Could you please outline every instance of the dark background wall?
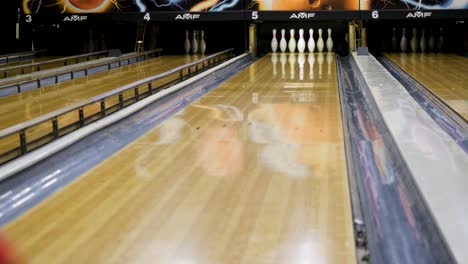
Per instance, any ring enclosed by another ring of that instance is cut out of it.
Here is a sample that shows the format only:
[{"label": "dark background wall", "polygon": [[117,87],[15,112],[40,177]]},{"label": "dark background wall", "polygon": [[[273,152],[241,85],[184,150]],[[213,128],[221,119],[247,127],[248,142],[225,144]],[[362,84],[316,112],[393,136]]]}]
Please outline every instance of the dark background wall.
[{"label": "dark background wall", "polygon": [[57,25],[35,25],[33,35],[35,49],[47,49],[49,55],[69,55],[114,48],[119,49],[126,53],[135,50],[136,31],[137,25],[132,23],[102,23],[98,24],[80,23],[71,24],[64,23]]},{"label": "dark background wall", "polygon": [[20,51],[16,44],[16,28],[17,14],[17,10],[19,6],[19,0],[9,0],[7,1],[2,1],[2,5],[0,9],[0,30],[1,34],[0,41],[1,41],[0,46],[0,54],[15,52]]},{"label": "dark background wall", "polygon": [[[464,20],[451,20],[404,20],[369,22],[368,25],[368,44],[370,51],[374,54],[379,54],[383,52],[400,52],[400,42],[402,34],[402,29],[406,27],[406,37],[408,41],[408,52],[411,52],[410,43],[413,28],[417,28],[417,36],[418,42],[421,38],[423,28],[425,31],[426,42],[429,40],[431,32],[434,36],[436,45],[440,35],[440,28],[442,28],[443,44],[442,50],[436,50],[439,52],[450,52],[462,55],[468,53],[467,38],[468,40],[468,21]],[[396,29],[397,44],[397,50],[392,50],[391,43],[393,27]]]},{"label": "dark background wall", "polygon": [[183,23],[166,22],[156,24],[159,29],[158,35],[152,35],[157,38],[159,47],[163,48],[165,54],[183,54],[184,52],[185,31],[189,29],[189,39],[192,40],[193,30],[204,30],[205,34],[205,40],[207,47],[206,52],[209,54],[215,53],[230,48],[234,48],[237,54],[244,52],[248,48],[247,44],[248,28],[247,24],[244,22],[217,22],[205,23],[201,22]]},{"label": "dark background wall", "polygon": [[[96,24],[86,23],[63,23],[59,25],[21,24],[20,39],[16,39],[16,24],[21,0],[8,0],[3,2],[0,11],[0,24],[1,34],[0,53],[8,53],[31,50],[31,43],[33,39],[35,49],[48,49],[50,55],[69,55],[98,50],[116,48],[125,53],[135,51],[138,24],[128,22],[108,22]],[[185,30],[189,30],[191,40],[193,30],[204,30],[207,47],[207,53],[213,53],[228,48],[234,48],[237,54],[245,51],[248,47],[248,28],[249,22],[221,22],[152,22],[147,24],[144,46],[146,50],[154,48],[163,48],[165,54],[182,54],[185,35]],[[442,51],[468,55],[468,19],[460,20],[403,20],[369,21],[367,25],[367,42],[371,52],[375,54],[391,51],[392,28],[396,28],[398,43],[401,38],[401,29],[406,27],[408,42],[411,37],[411,29],[415,26],[418,30],[418,40],[421,36],[422,28],[426,30],[426,40],[432,31],[437,41],[439,36],[440,28],[443,27],[444,45]],[[345,40],[347,29],[347,21],[316,21],[312,22],[289,23],[285,22],[266,22],[257,24],[258,35],[257,40],[259,55],[264,55],[270,51],[271,32],[274,27],[278,30],[277,36],[279,41],[281,27],[287,29],[296,28],[296,40],[298,36],[298,29],[303,27],[308,37],[308,28],[313,28],[317,39],[317,28],[323,28],[326,37],[326,28],[331,27],[333,31],[334,49],[337,53],[343,55],[347,53],[347,44]]]},{"label": "dark background wall", "polygon": [[[35,49],[49,49],[49,54],[60,55],[65,55],[74,54],[105,49],[119,49],[124,53],[135,51],[135,44],[137,40],[137,33],[139,27],[137,23],[102,23],[98,24],[80,23],[69,24],[65,23],[58,25],[35,25],[33,36]],[[193,30],[205,30],[205,40],[207,47],[206,53],[211,54],[229,48],[234,48],[238,54],[245,51],[247,46],[247,27],[245,22],[226,22],[214,23],[192,22],[188,23],[170,22],[152,22],[145,25],[141,24],[140,29],[145,32],[144,37],[144,46],[145,50],[157,48],[163,48],[163,54],[184,54],[185,31],[189,29],[191,41],[192,39]],[[139,39],[143,39],[140,35]]]}]

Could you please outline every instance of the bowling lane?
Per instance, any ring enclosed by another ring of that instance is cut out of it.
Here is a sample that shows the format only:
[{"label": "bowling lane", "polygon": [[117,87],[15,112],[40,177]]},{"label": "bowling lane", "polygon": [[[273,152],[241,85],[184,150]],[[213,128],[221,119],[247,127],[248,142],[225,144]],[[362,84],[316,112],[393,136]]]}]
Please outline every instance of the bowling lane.
[{"label": "bowling lane", "polygon": [[5,234],[13,241],[21,255],[30,263],[295,263],[355,263],[353,232],[345,162],[342,129],[334,57],[330,54],[328,66],[317,65],[317,61],[324,62],[324,56],[309,57],[316,63],[307,64],[307,56],[290,55],[282,71],[277,70],[269,54],[159,125],[14,221],[4,227]]},{"label": "bowling lane", "polygon": [[468,91],[467,87],[468,81],[468,59],[452,54],[416,54],[393,53],[385,55],[406,72],[418,81],[463,117],[468,121]]},{"label": "bowling lane", "polygon": [[161,73],[190,62],[198,58],[197,56],[165,56],[159,57],[139,63],[126,66],[88,76],[33,90],[0,98],[0,129],[6,128],[44,114],[108,91],[139,80],[156,74]]}]

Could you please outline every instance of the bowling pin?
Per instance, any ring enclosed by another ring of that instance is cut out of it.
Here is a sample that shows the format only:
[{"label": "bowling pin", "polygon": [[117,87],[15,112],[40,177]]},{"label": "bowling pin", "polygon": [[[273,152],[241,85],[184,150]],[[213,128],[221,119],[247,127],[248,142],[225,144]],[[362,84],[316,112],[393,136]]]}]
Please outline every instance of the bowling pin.
[{"label": "bowling pin", "polygon": [[402,31],[402,37],[400,41],[400,48],[402,52],[406,52],[408,43],[406,36],[406,28],[403,28]]},{"label": "bowling pin", "polygon": [[280,48],[281,52],[285,52],[287,48],[287,43],[285,37],[285,29],[283,29],[282,28],[281,33]]},{"label": "bowling pin", "polygon": [[289,59],[288,59],[290,66],[290,79],[293,80],[295,79],[295,67],[296,57],[294,53],[290,53],[289,55]]},{"label": "bowling pin", "polygon": [[306,58],[305,60],[305,55],[304,53],[300,53],[298,57],[298,61],[300,72],[299,77],[300,75],[299,79],[302,80],[304,79],[304,66],[305,62]]},{"label": "bowling pin", "polygon": [[438,41],[437,46],[439,52],[442,51],[443,46],[444,42],[443,35],[443,30],[444,29],[440,28],[440,33]]},{"label": "bowling pin", "polygon": [[324,56],[322,52],[320,52],[318,56],[317,63],[318,61],[319,69],[319,74],[318,72],[319,79],[322,79],[323,72],[323,68],[322,68],[324,61]]},{"label": "bowling pin", "polygon": [[189,32],[190,31],[186,30],[185,35],[185,39],[184,48],[187,55],[188,53],[189,55],[191,46],[190,42],[189,37]]},{"label": "bowling pin", "polygon": [[328,33],[328,37],[326,43],[327,50],[328,52],[332,52],[333,46],[333,41],[331,36],[332,32],[332,29],[330,28],[329,27],[327,31]]},{"label": "bowling pin", "polygon": [[301,29],[299,31],[299,36],[298,45],[297,45],[299,53],[303,53],[305,50],[306,45],[305,40],[303,34],[304,36],[304,31],[305,30]]},{"label": "bowling pin", "polygon": [[417,34],[417,30],[418,29],[414,28],[412,30],[412,37],[410,42],[411,48],[413,53],[416,53],[418,48]]},{"label": "bowling pin", "polygon": [[430,37],[428,43],[430,53],[431,52],[433,52],[435,47],[435,40],[432,28],[430,31]]},{"label": "bowling pin", "polygon": [[290,31],[290,39],[288,44],[288,48],[290,53],[294,53],[296,49],[296,42],[294,34],[295,36],[295,31],[296,30],[292,29]]},{"label": "bowling pin", "polygon": [[280,59],[282,74],[282,79],[285,79],[285,67],[287,60],[287,58],[284,52],[282,54],[281,52]]},{"label": "bowling pin", "polygon": [[315,55],[312,53],[310,53],[308,57],[309,71],[309,77],[310,79],[314,79],[314,71]]},{"label": "bowling pin", "polygon": [[192,47],[192,53],[196,54],[198,50],[198,43],[197,36],[197,32],[195,29],[193,32]]},{"label": "bowling pin", "polygon": [[324,41],[322,37],[322,30],[323,29],[319,28],[318,33],[319,33],[319,37],[317,42],[317,46],[318,52],[322,52],[324,48]]},{"label": "bowling pin", "polygon": [[204,39],[204,30],[201,30],[200,38],[200,42],[199,46],[200,54],[204,55],[206,50],[206,43]]},{"label": "bowling pin", "polygon": [[426,50],[426,41],[425,34],[425,30],[423,27],[422,32],[422,33],[420,41],[420,46],[421,52],[425,52]]},{"label": "bowling pin", "polygon": [[396,32],[396,28],[393,28],[392,30],[392,34],[391,45],[392,51],[396,51],[397,49],[397,41]]},{"label": "bowling pin", "polygon": [[308,45],[308,49],[310,53],[313,53],[315,49],[315,42],[313,36],[313,29],[309,29],[309,36]]},{"label": "bowling pin", "polygon": [[273,75],[276,76],[277,74],[277,65],[278,59],[276,51],[275,53],[273,53],[271,57],[271,61],[273,65]]},{"label": "bowling pin", "polygon": [[276,29],[273,29],[272,33],[273,33],[272,41],[271,42],[271,46],[272,52],[276,52],[278,47],[278,42],[276,36]]}]

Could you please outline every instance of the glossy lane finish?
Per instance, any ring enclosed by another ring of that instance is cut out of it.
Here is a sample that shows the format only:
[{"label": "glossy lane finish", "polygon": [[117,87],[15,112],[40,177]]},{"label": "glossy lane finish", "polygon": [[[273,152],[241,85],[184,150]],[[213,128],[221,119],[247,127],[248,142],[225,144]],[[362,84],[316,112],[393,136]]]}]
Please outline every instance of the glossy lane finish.
[{"label": "glossy lane finish", "polygon": [[80,177],[76,181],[3,228],[7,236],[14,241],[20,253],[31,263],[295,263],[355,263],[350,204],[346,172],[340,110],[335,70],[334,55],[330,55],[330,71],[325,70],[319,77],[318,66],[300,82],[298,73],[292,79],[290,73],[301,72],[298,64],[288,64],[286,77],[272,75],[273,67],[270,56],[265,56],[238,75],[230,79]]},{"label": "glossy lane finish", "polygon": [[468,121],[468,59],[463,57],[452,54],[404,54],[393,53],[385,55],[405,71],[422,84],[454,110]]},{"label": "glossy lane finish", "polygon": [[83,77],[53,85],[5,97],[0,97],[0,129],[6,128],[52,111],[62,108],[66,106],[120,87],[125,85],[153,75],[167,71],[181,65],[191,62],[200,57],[190,56],[162,56],[139,63],[118,68],[108,71],[95,74],[87,77]]}]

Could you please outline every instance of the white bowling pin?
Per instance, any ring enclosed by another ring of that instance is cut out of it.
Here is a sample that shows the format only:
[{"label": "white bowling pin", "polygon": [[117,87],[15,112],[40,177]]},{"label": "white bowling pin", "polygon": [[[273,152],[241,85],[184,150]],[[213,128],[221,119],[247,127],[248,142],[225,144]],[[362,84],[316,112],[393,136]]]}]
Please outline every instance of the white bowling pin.
[{"label": "white bowling pin", "polygon": [[315,49],[315,42],[313,36],[313,29],[309,29],[309,36],[308,45],[308,49],[310,53],[313,53]]},{"label": "white bowling pin", "polygon": [[300,72],[299,76],[300,80],[303,80],[304,78],[304,66],[306,59],[305,60],[305,55],[304,53],[300,53],[298,57],[298,61]]},{"label": "white bowling pin", "polygon": [[323,72],[323,68],[322,68],[324,61],[324,56],[322,52],[321,51],[318,55],[318,59],[317,60],[319,67],[319,71],[318,73],[319,79],[322,79]]},{"label": "white bowling pin", "polygon": [[396,28],[393,28],[392,30],[392,34],[391,45],[392,51],[396,51],[397,49],[397,45],[398,47],[397,43],[396,30]]},{"label": "white bowling pin", "polygon": [[189,37],[189,32],[190,31],[186,30],[185,35],[185,39],[184,48],[187,55],[188,53],[189,55],[191,46],[190,42]]},{"label": "white bowling pin", "polygon": [[426,42],[425,33],[425,29],[422,29],[422,33],[420,41],[420,46],[421,52],[425,52],[426,50]]},{"label": "white bowling pin", "polygon": [[314,79],[314,71],[315,55],[312,53],[310,53],[308,57],[309,71],[309,77],[310,79]]},{"label": "white bowling pin", "polygon": [[435,40],[432,28],[430,31],[430,37],[428,43],[430,53],[431,52],[433,52],[435,47]]},{"label": "white bowling pin", "polygon": [[282,74],[282,79],[285,79],[286,74],[285,71],[285,67],[287,60],[287,58],[284,52],[282,54],[281,52],[280,59]]},{"label": "white bowling pin", "polygon": [[281,33],[280,48],[281,52],[285,52],[287,48],[287,43],[285,37],[285,29],[283,29],[282,28]]},{"label": "white bowling pin", "polygon": [[271,46],[272,52],[276,52],[278,47],[278,41],[276,37],[276,29],[273,29],[272,33],[273,33],[272,41],[271,42]]},{"label": "white bowling pin", "polygon": [[322,37],[322,30],[323,29],[319,28],[318,33],[319,33],[319,37],[317,42],[317,46],[318,52],[322,52],[324,48],[324,41]]},{"label": "white bowling pin", "polygon": [[406,36],[406,28],[403,28],[402,31],[402,37],[400,41],[400,48],[402,52],[406,52],[408,43]]},{"label": "white bowling pin", "polygon": [[271,57],[271,61],[273,65],[273,75],[276,76],[277,74],[277,65],[278,59],[276,51],[275,53],[273,53]]},{"label": "white bowling pin", "polygon": [[290,79],[293,80],[295,79],[295,69],[296,55],[294,53],[290,53],[289,55],[289,59],[288,59],[290,66]]},{"label": "white bowling pin", "polygon": [[294,34],[295,36],[295,31],[296,30],[292,29],[290,31],[290,39],[288,44],[288,48],[290,53],[294,53],[296,49],[296,42]]},{"label": "white bowling pin", "polygon": [[330,28],[328,28],[328,37],[326,43],[327,51],[330,52],[332,51],[333,47],[333,41],[331,36],[332,32],[332,29]]},{"label": "white bowling pin", "polygon": [[198,43],[197,36],[197,32],[195,29],[193,32],[192,47],[192,53],[196,54],[198,50]]},{"label": "white bowling pin", "polygon": [[440,33],[438,41],[437,46],[439,52],[442,51],[443,46],[444,42],[443,35],[443,30],[444,29],[440,28]]},{"label": "white bowling pin", "polygon": [[414,28],[412,30],[412,37],[410,42],[411,48],[413,53],[416,53],[418,48],[417,34],[417,30],[418,29]]},{"label": "white bowling pin", "polygon": [[200,48],[200,54],[205,54],[206,48],[206,43],[204,39],[204,30],[201,30],[200,41],[199,50]]},{"label": "white bowling pin", "polygon": [[299,38],[297,48],[298,46],[298,51],[299,53],[303,53],[305,50],[306,45],[305,40],[303,34],[304,36],[304,31],[305,30],[301,29],[299,31]]}]

